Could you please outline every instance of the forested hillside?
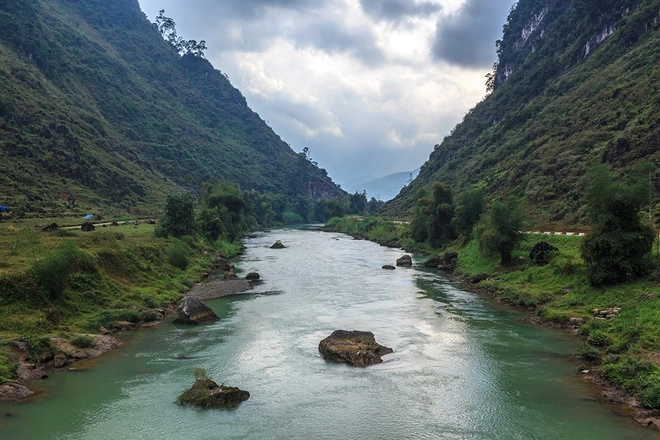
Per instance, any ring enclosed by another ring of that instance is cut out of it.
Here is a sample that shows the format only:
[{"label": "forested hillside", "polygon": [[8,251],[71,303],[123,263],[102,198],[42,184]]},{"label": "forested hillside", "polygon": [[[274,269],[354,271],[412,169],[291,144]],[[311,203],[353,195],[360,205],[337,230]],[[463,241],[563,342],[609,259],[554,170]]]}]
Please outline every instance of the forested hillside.
[{"label": "forested hillside", "polygon": [[240,92],[199,53],[180,55],[141,11],[137,0],[0,0],[0,196],[0,205],[10,206],[14,213],[53,213],[72,208],[71,194],[80,206],[138,213],[163,202],[165,192],[172,190],[198,191],[204,181],[214,180],[238,183],[241,189],[318,199],[335,197],[342,193],[325,172],[291,149],[247,104]]},{"label": "forested hillside", "polygon": [[483,187],[489,200],[511,195],[523,196],[527,204],[528,216],[535,224],[582,225],[586,222],[584,175],[592,162],[605,163],[615,174],[640,173],[647,178],[656,198],[648,203],[651,207],[657,203],[660,186],[660,0],[520,0],[510,14],[504,28],[502,40],[497,42],[498,61],[488,79],[488,86],[492,90],[434,150],[417,178],[386,206],[385,213],[393,215],[409,215],[419,190],[439,181],[451,186],[455,196],[474,187]]}]

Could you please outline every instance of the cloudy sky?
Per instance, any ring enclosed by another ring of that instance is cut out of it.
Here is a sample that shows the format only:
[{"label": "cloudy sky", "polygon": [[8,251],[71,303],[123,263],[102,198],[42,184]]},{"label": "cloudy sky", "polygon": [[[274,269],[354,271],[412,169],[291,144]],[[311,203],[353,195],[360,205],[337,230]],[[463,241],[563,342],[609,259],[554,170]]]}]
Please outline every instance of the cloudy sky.
[{"label": "cloudy sky", "polygon": [[297,152],[308,146],[311,157],[342,187],[353,191],[355,184],[396,172],[413,170],[424,163],[433,149],[485,94],[485,77],[495,60],[495,41],[501,37],[502,28],[514,0],[189,0],[139,0],[144,13],[153,22],[161,9],[176,22],[178,34],[185,39],[207,40],[206,56],[216,68],[227,74],[232,84],[242,92],[250,106]]}]

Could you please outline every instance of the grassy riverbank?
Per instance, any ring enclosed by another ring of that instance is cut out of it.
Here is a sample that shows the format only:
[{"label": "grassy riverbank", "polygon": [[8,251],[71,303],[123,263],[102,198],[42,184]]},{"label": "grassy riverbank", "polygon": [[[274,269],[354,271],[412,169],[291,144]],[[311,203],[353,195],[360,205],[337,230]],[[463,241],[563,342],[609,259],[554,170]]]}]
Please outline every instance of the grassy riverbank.
[{"label": "grassy riverbank", "polygon": [[[465,280],[468,285],[488,292],[506,303],[525,308],[541,320],[552,324],[575,328],[584,342],[578,354],[599,370],[601,376],[613,385],[622,387],[635,396],[643,407],[660,409],[660,273],[657,269],[650,277],[612,286],[594,287],[587,282],[587,268],[579,253],[580,236],[528,234],[513,255],[513,264],[506,266],[499,265],[499,256],[488,257],[481,253],[475,240],[464,243],[454,243],[444,250],[458,252],[458,265],[454,274]],[[384,228],[399,238],[387,237],[391,241],[398,240],[404,249],[432,254],[433,250],[416,245],[410,238],[407,225],[395,224],[387,228],[383,219],[360,220],[353,218],[329,221],[329,226],[335,230],[381,242]],[[538,241],[545,241],[557,248],[548,265],[539,266],[530,261],[529,252]],[[654,258],[658,264],[660,250],[656,242]]]},{"label": "grassy riverbank", "polygon": [[186,237],[180,238],[154,238],[154,225],[136,221],[124,222],[117,226],[98,227],[92,232],[83,232],[78,229],[60,229],[53,232],[41,232],[35,220],[21,223],[0,223],[0,383],[12,380],[15,368],[7,348],[10,340],[21,339],[29,343],[29,351],[37,353],[47,347],[51,336],[61,337],[80,343],[80,334],[98,332],[101,327],[111,327],[114,322],[125,321],[136,323],[161,319],[166,307],[175,301],[208,271],[218,253],[231,257],[240,251],[240,244],[220,242],[213,246],[205,242]]}]

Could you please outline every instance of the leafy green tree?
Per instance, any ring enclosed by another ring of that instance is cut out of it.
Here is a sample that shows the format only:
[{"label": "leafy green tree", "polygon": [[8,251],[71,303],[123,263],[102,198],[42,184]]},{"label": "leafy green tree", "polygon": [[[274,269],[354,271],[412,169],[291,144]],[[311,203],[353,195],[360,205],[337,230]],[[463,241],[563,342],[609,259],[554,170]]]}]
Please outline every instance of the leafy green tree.
[{"label": "leafy green tree", "polygon": [[167,195],[164,215],[163,216],[156,231],[156,236],[167,236],[180,237],[186,235],[192,235],[196,232],[195,211],[195,200],[190,193],[177,194],[173,193]]},{"label": "leafy green tree", "polygon": [[477,223],[482,213],[484,206],[484,198],[483,189],[479,187],[477,188],[473,188],[465,192],[459,197],[452,221],[452,224],[457,234],[469,237],[475,224]]},{"label": "leafy green tree", "polygon": [[512,196],[502,201],[495,201],[488,212],[482,217],[475,227],[475,232],[479,245],[481,251],[488,254],[499,254],[500,258],[501,264],[511,264],[513,251],[525,235],[521,231],[523,226],[524,218],[521,200]]},{"label": "leafy green tree", "polygon": [[212,242],[222,237],[230,241],[237,240],[247,229],[243,216],[243,210],[245,205],[245,201],[240,192],[238,185],[226,183],[206,182],[202,189],[202,209],[200,213],[199,220],[204,235]]},{"label": "leafy green tree", "polygon": [[433,184],[431,197],[428,197],[425,191],[419,191],[414,214],[411,224],[411,231],[413,238],[418,242],[426,242],[433,247],[440,247],[455,238],[455,234],[451,222],[454,215],[454,209],[452,193],[449,187],[439,182]]},{"label": "leafy green tree", "polygon": [[348,210],[350,214],[364,215],[366,211],[367,203],[366,192],[360,193],[356,191],[354,194],[350,195],[349,206]]},{"label": "leafy green tree", "polygon": [[372,197],[371,198],[367,204],[367,214],[373,214],[375,213],[382,208],[385,204],[386,203],[381,200],[377,200],[376,198]]},{"label": "leafy green tree", "polygon": [[593,285],[613,284],[646,274],[651,268],[650,255],[655,237],[655,233],[651,226],[641,221],[640,209],[648,199],[648,186],[643,179],[634,177],[627,181],[614,179],[612,175],[604,165],[598,164],[590,168],[586,195],[590,218],[593,230],[586,235],[581,244],[581,254],[588,266],[588,282]]}]

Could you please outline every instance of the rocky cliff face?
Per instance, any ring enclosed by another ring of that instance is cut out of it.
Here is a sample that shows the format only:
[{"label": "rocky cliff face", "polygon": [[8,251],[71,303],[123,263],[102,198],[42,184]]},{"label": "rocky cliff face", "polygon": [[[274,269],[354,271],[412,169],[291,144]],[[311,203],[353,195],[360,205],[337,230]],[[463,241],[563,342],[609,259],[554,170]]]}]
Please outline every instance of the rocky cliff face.
[{"label": "rocky cliff face", "polygon": [[[628,43],[633,43],[644,34],[656,27],[660,18],[660,7],[654,6],[652,1],[634,0],[618,0],[603,2],[592,0],[534,0],[520,2],[511,12],[504,27],[503,38],[497,42],[498,52],[498,62],[495,66],[495,76],[494,87],[497,88],[521,68],[529,56],[542,49],[546,58],[549,54],[563,57],[563,63],[556,66],[556,73],[561,74],[586,58],[619,28],[626,28]],[[649,9],[644,17],[631,24],[625,21],[633,14],[642,8]]]}]

